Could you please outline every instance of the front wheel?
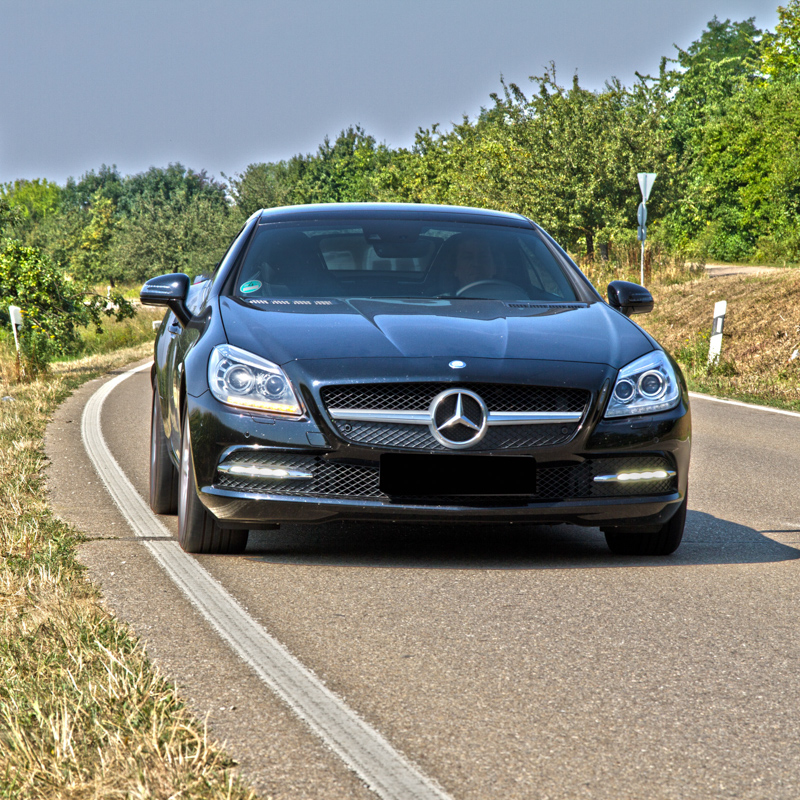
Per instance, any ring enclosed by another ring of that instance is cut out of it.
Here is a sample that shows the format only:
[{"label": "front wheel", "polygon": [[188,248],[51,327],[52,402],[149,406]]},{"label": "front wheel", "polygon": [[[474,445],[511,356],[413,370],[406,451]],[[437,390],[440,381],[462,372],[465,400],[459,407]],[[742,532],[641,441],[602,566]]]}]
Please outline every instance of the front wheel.
[{"label": "front wheel", "polygon": [[190,553],[208,553],[227,554],[243,552],[246,546],[249,531],[222,528],[216,519],[204,506],[197,495],[188,417],[184,420],[181,447],[181,458],[179,476],[178,516],[179,542],[183,550]]},{"label": "front wheel", "polygon": [[606,541],[609,548],[615,555],[649,555],[662,556],[672,554],[681,543],[684,531],[688,501],[688,488],[684,499],[677,511],[669,521],[655,530],[648,532],[632,532],[610,528],[604,530]]},{"label": "front wheel", "polygon": [[160,411],[160,403],[157,389],[154,385],[151,420],[150,462],[150,507],[157,514],[175,514],[178,506],[178,472],[173,463],[169,453],[169,443],[163,429]]}]

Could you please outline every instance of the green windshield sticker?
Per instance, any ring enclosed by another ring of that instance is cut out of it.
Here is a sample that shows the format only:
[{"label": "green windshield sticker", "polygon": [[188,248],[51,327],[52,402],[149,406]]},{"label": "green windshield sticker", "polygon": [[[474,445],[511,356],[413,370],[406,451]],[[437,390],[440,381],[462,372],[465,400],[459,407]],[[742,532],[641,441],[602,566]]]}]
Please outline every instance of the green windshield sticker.
[{"label": "green windshield sticker", "polygon": [[253,293],[254,292],[261,288],[262,284],[260,280],[250,280],[241,285],[240,290],[243,294]]}]

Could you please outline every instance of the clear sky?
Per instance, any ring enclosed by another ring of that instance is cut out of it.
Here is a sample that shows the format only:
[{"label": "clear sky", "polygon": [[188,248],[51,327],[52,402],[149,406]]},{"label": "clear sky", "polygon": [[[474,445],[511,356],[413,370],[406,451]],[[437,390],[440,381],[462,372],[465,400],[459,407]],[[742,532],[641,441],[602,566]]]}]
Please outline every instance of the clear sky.
[{"label": "clear sky", "polygon": [[630,85],[636,71],[656,73],[661,55],[674,56],[673,43],[685,48],[698,37],[712,16],[739,21],[754,16],[759,27],[774,29],[780,0],[396,0],[126,0],[0,0],[0,181],[40,177],[60,182],[107,163],[128,174],[178,161],[191,168],[233,174],[255,161],[272,161],[315,150],[326,134],[333,138],[345,126],[358,123],[379,140],[394,147],[411,145],[416,128],[438,122],[443,126],[475,114],[500,87],[500,75],[527,88],[527,78],[554,61],[561,81],[569,84],[576,69],[583,85],[598,90],[612,75]]}]

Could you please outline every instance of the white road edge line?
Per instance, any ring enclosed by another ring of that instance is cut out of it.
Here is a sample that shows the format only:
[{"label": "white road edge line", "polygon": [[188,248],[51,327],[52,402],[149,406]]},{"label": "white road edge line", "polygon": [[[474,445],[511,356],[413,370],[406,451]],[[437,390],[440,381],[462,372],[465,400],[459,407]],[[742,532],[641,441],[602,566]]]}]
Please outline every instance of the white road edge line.
[{"label": "white road edge line", "polygon": [[97,390],[87,402],[82,416],[81,433],[85,448],[106,488],[137,537],[147,537],[143,543],[170,578],[233,650],[345,763],[372,791],[385,800],[451,800],[447,794],[391,745],[381,734],[366,723],[279,642],[265,631],[197,561],[182,550],[124,474],[109,449],[100,428],[102,404],[121,382],[151,366],[149,362],[110,380]]},{"label": "white road edge line", "polygon": [[778,414],[795,417],[800,417],[800,413],[787,410],[753,404],[740,401],[731,400],[694,392],[689,392],[689,396],[692,398],[700,399],[753,409]]}]

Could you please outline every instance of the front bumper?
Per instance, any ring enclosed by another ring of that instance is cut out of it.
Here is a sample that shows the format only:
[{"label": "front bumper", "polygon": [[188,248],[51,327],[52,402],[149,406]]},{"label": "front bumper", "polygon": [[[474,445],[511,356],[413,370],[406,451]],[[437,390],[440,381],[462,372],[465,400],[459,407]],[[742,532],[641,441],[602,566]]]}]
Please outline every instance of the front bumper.
[{"label": "front bumper", "polygon": [[[554,489],[542,497],[500,498],[389,498],[377,490],[378,463],[385,448],[358,446],[342,441],[324,419],[282,420],[236,411],[220,404],[208,393],[187,399],[200,501],[228,528],[253,528],[274,523],[317,523],[339,520],[425,521],[494,522],[569,523],[588,526],[663,525],[677,510],[686,494],[690,449],[690,415],[686,398],[674,410],[644,417],[598,421],[597,409],[592,408],[578,434],[565,445],[532,448],[515,454],[533,456],[538,476],[563,470],[595,474],[604,471],[596,465],[654,461],[670,467],[675,476],[650,489],[643,485],[617,491]],[[289,482],[291,488],[272,481],[245,481],[238,485],[227,480],[217,467],[238,452],[254,453],[274,464],[316,463],[326,468],[372,472],[367,488],[321,489],[313,483]]]},{"label": "front bumper", "polygon": [[452,522],[455,515],[459,522],[522,522],[546,524],[568,523],[586,526],[623,526],[632,524],[661,525],[668,521],[677,510],[683,498],[679,492],[664,495],[596,500],[576,500],[508,505],[473,501],[468,504],[395,502],[387,503],[365,499],[301,497],[237,492],[211,486],[201,489],[201,499],[208,509],[227,527],[257,529],[260,525],[276,523],[320,523],[340,520],[361,521]]}]

